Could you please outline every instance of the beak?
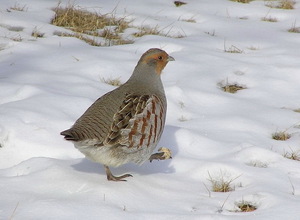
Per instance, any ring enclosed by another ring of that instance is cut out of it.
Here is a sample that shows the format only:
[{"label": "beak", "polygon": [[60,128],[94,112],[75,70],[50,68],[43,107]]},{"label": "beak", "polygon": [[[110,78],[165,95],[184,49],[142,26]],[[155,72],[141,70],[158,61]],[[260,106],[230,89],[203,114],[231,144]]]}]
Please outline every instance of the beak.
[{"label": "beak", "polygon": [[168,61],[175,61],[175,60],[172,56],[168,56],[167,62]]}]

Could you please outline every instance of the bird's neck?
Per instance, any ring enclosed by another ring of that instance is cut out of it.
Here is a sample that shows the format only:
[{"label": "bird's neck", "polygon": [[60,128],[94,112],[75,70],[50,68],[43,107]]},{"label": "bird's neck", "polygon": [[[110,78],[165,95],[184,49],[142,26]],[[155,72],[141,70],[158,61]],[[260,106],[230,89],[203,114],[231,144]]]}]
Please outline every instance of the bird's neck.
[{"label": "bird's neck", "polygon": [[137,83],[141,85],[143,85],[147,87],[153,87],[153,89],[163,89],[163,88],[160,75],[156,73],[154,68],[150,66],[146,65],[137,65],[135,68],[133,73],[131,77],[129,78],[128,83]]}]

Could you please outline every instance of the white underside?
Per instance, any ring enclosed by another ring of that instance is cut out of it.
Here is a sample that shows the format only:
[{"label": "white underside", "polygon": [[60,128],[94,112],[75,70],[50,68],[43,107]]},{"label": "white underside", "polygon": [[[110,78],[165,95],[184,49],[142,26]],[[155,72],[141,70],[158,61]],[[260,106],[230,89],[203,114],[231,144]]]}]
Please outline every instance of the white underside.
[{"label": "white underside", "polygon": [[116,167],[120,166],[127,163],[135,163],[140,165],[147,161],[151,155],[156,146],[143,147],[138,149],[128,149],[128,147],[118,145],[120,146],[115,147],[107,146],[100,146],[94,147],[96,146],[86,144],[86,145],[78,143],[74,143],[74,146],[89,159],[95,162],[100,163],[104,165]]}]

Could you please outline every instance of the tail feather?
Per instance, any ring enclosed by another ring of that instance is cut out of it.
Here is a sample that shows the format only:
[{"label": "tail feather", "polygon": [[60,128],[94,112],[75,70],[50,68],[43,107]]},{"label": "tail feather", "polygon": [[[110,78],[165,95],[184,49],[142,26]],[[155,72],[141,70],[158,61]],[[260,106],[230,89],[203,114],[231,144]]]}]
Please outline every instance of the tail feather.
[{"label": "tail feather", "polygon": [[63,131],[59,134],[63,135],[65,140],[72,141],[78,141],[79,139],[78,135],[71,129],[70,129]]}]

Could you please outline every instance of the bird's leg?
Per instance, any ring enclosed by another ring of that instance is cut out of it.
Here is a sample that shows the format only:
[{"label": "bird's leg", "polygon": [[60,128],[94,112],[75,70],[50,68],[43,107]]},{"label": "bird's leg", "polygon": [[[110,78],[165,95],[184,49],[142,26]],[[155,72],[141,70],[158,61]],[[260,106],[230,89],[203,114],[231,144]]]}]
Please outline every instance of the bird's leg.
[{"label": "bird's leg", "polygon": [[107,177],[107,180],[112,181],[127,181],[123,178],[129,177],[133,177],[132,176],[131,174],[125,174],[121,176],[117,177],[112,174],[108,166],[104,165]]},{"label": "bird's leg", "polygon": [[157,150],[160,152],[151,155],[149,159],[151,163],[154,160],[163,160],[172,159],[171,153],[170,149],[163,147]]}]

